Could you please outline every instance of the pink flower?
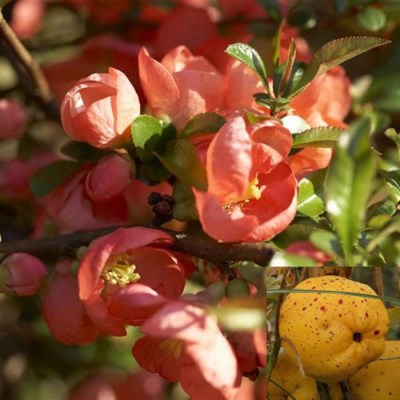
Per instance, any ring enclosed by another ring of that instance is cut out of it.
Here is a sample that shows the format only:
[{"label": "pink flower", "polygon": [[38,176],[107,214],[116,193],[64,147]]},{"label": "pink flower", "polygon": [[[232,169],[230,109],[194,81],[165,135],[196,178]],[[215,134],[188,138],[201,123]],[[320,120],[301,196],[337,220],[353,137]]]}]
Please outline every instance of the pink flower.
[{"label": "pink flower", "polygon": [[223,94],[223,76],[202,56],[193,56],[189,49],[184,46],[180,46],[170,51],[162,60],[161,63],[152,58],[146,49],[142,48],[139,54],[139,73],[142,86],[152,114],[158,118],[165,118],[172,121],[178,129],[182,129],[189,120],[196,115],[208,111],[213,111],[220,106]]},{"label": "pink flower", "polygon": [[127,319],[136,319],[124,314],[125,307],[119,308],[113,314],[109,307],[114,296],[122,299],[122,303],[130,304],[130,291],[135,292],[136,287],[147,286],[166,298],[177,298],[182,293],[189,270],[193,271],[194,267],[184,256],[182,261],[173,253],[164,249],[172,244],[172,237],[162,232],[145,228],[136,227],[125,229],[121,228],[92,242],[81,261],[78,274],[79,288],[79,295],[85,306],[88,315],[101,330],[109,334],[120,336],[125,334],[124,324],[128,323]]},{"label": "pink flower", "polygon": [[[99,330],[88,317],[85,311],[83,304],[79,298],[77,277],[68,271],[61,271],[60,262],[57,267],[57,271],[50,279],[41,297],[41,308],[42,314],[50,331],[57,340],[64,344],[77,344],[82,345],[94,342],[97,338],[99,334]],[[66,266],[69,267],[68,261]]]},{"label": "pink flower", "polygon": [[124,193],[131,183],[132,178],[131,163],[124,158],[117,155],[112,155],[102,159],[97,165],[84,164],[72,177],[47,195],[45,199],[46,211],[56,226],[59,233],[67,233],[76,231],[93,229],[121,224],[128,222],[128,209]]},{"label": "pink flower", "polygon": [[39,31],[45,11],[45,7],[44,0],[18,0],[14,6],[13,11],[11,23],[11,27],[18,36],[24,39],[29,38],[34,35]]},{"label": "pink flower", "polygon": [[[350,81],[343,68],[338,66],[328,71],[312,81],[308,87],[304,91],[294,98],[290,105],[294,109],[294,113],[302,118],[312,126],[321,125],[341,126],[344,127],[347,125],[342,122],[349,112],[351,103],[350,88]],[[318,124],[313,123],[318,115],[320,116]]]},{"label": "pink flower", "polygon": [[61,118],[65,133],[74,140],[86,142],[97,148],[111,148],[122,145],[130,139],[130,126],[134,118],[140,114],[140,105],[138,96],[134,88],[126,76],[120,71],[110,67],[107,73],[95,73],[79,81],[65,96],[61,106]]},{"label": "pink flower", "polygon": [[0,276],[6,288],[21,296],[26,296],[35,294],[39,288],[43,279],[47,273],[47,268],[38,258],[26,253],[14,253],[6,258],[0,265]]},{"label": "pink flower", "polygon": [[244,119],[240,117],[235,117],[226,123],[214,137],[207,151],[206,164],[208,183],[208,188],[206,192],[194,190],[200,221],[206,233],[215,239],[227,242],[268,240],[286,228],[295,216],[296,210],[297,182],[290,168],[284,161],[290,150],[292,143],[292,139],[289,131],[278,123],[273,121],[266,121],[252,126],[247,129]]},{"label": "pink flower", "polygon": [[172,381],[179,381],[192,400],[201,400],[209,398],[215,400],[231,400],[235,398],[240,385],[241,377],[235,356],[229,343],[219,329],[214,317],[207,314],[204,309],[182,301],[172,301],[164,306],[141,326],[141,331],[147,335],[138,340],[132,350],[134,357],[143,368],[152,372],[156,372],[166,379]]},{"label": "pink flower", "polygon": [[23,108],[21,107],[20,103],[14,100],[0,99],[0,120],[2,125],[0,132],[0,139],[15,139],[21,137],[24,132],[26,125],[27,121],[27,117]]}]

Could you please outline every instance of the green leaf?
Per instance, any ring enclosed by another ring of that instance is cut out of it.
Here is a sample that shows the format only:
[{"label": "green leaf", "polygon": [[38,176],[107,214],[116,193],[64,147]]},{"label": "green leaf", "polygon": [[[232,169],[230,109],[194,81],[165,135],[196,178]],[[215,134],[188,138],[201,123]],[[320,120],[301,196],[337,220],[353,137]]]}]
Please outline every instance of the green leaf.
[{"label": "green leaf", "polygon": [[58,160],[46,166],[35,173],[31,178],[30,183],[30,187],[33,193],[38,197],[42,197],[46,195],[63,183],[67,181],[74,173],[78,171],[80,164],[76,162],[72,161],[62,160]]},{"label": "green leaf", "polygon": [[132,136],[133,142],[136,147],[137,153],[139,157],[142,161],[147,161],[148,159],[153,157],[153,152],[156,151],[158,143],[161,137],[162,131],[162,123],[157,119],[149,115],[140,115],[132,122],[131,129]]},{"label": "green leaf", "polygon": [[148,184],[153,184],[158,183],[167,179],[171,176],[170,171],[166,169],[160,161],[156,158],[151,160],[140,164],[138,171],[138,178]]},{"label": "green leaf", "polygon": [[278,92],[277,90],[278,97],[282,96],[285,91],[288,84],[292,75],[294,65],[296,56],[296,47],[294,39],[292,37],[290,44],[288,52],[287,61],[286,59],[285,65],[279,85]]},{"label": "green leaf", "polygon": [[356,20],[360,26],[367,30],[371,31],[376,32],[384,28],[386,24],[386,14],[380,9],[372,6],[368,6],[356,14]]},{"label": "green leaf", "polygon": [[190,186],[193,186],[198,189],[204,191],[207,189],[207,177],[196,149],[188,139],[179,139],[171,143],[163,154],[157,154],[157,156],[166,169],[167,169],[184,183]]},{"label": "green leaf", "polygon": [[337,237],[334,233],[326,231],[322,231],[316,232],[311,233],[309,239],[312,244],[317,248],[321,250],[330,255],[342,257],[342,253],[340,243]]},{"label": "green leaf", "polygon": [[275,237],[272,242],[276,243],[279,247],[286,247],[292,243],[296,241],[300,241],[309,240],[309,237],[312,232],[319,232],[324,231],[324,228],[317,224],[313,221],[309,219],[301,218],[302,222],[298,222],[299,218],[296,218],[294,222],[283,232]]},{"label": "green leaf", "polygon": [[332,68],[348,60],[374,48],[383,45],[388,44],[390,41],[376,37],[362,36],[354,36],[337,39],[329,42],[322,46],[315,54],[311,62],[304,73],[303,77],[300,81],[297,88],[291,93],[291,97],[298,95],[312,80]]},{"label": "green leaf", "polygon": [[131,126],[133,143],[135,144],[137,154],[141,161],[146,162],[155,158],[154,152],[163,152],[167,143],[176,137],[176,132],[174,127],[170,124],[164,126],[163,122],[149,115],[139,115],[133,122]]},{"label": "green leaf", "polygon": [[325,207],[322,198],[318,196],[315,192],[313,183],[304,177],[299,184],[299,189],[298,198],[297,211],[304,215],[314,218],[317,217],[325,211]]},{"label": "green leaf", "polygon": [[218,132],[221,127],[225,124],[226,120],[221,116],[215,113],[211,112],[207,112],[205,113],[199,114],[189,121],[183,130],[182,135],[186,137],[191,137],[203,134],[212,133]]},{"label": "green leaf", "polygon": [[277,251],[274,255],[269,265],[269,266],[274,267],[302,267],[317,266],[316,262],[312,259],[305,257],[286,253],[282,251]]},{"label": "green leaf", "polygon": [[185,184],[178,180],[174,185],[173,190],[173,196],[175,200],[175,204],[173,210],[173,217],[178,220],[183,221],[187,221],[198,220],[198,215],[195,198],[190,186]]},{"label": "green leaf", "polygon": [[372,188],[377,164],[376,156],[371,149],[369,137],[371,130],[371,123],[368,118],[363,117],[350,126],[349,131],[344,133],[339,141],[335,157],[328,172],[326,184],[326,208],[334,224],[344,251],[346,265],[352,266],[352,251],[360,230],[363,226],[368,199]]},{"label": "green leaf", "polygon": [[344,130],[342,128],[334,127],[326,127],[325,126],[321,127],[311,128],[304,131],[293,136],[293,148],[312,147],[335,147],[337,141]]},{"label": "green leaf", "polygon": [[78,161],[86,162],[90,161],[91,162],[96,162],[106,155],[111,153],[110,151],[106,151],[94,148],[89,143],[83,142],[70,141],[61,146],[61,151],[65,156],[69,157]]},{"label": "green leaf", "polygon": [[265,66],[263,61],[261,57],[255,49],[248,45],[243,43],[236,43],[228,46],[225,51],[231,56],[243,63],[255,72],[259,77],[268,93],[270,91],[267,79],[267,74]]}]

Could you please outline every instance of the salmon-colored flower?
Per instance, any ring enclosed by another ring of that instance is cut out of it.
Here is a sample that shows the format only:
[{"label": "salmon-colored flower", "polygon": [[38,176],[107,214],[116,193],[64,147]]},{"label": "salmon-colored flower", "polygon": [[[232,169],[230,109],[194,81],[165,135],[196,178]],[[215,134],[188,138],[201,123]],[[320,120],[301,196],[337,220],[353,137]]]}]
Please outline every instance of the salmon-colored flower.
[{"label": "salmon-colored flower", "polygon": [[204,309],[182,301],[173,301],[164,306],[141,326],[141,331],[147,335],[137,341],[132,351],[135,358],[142,367],[151,372],[156,372],[166,379],[172,381],[179,381],[192,400],[202,400],[208,398],[215,400],[235,400],[241,381],[241,376],[235,356],[229,343],[220,330],[213,316],[207,314]]},{"label": "salmon-colored flower", "polygon": [[172,121],[178,129],[182,129],[191,118],[200,113],[214,110],[219,107],[223,96],[223,76],[202,56],[193,56],[189,49],[184,46],[180,46],[167,53],[160,63],[152,58],[146,49],[142,48],[139,54],[139,73],[142,86],[152,114],[158,118],[165,118]]},{"label": "salmon-colored flower", "polygon": [[140,113],[140,104],[138,96],[134,88],[123,72],[110,67],[107,73],[95,73],[79,81],[65,96],[61,106],[61,117],[64,130],[73,140],[84,141],[98,148],[110,148],[121,146],[129,140],[131,123]]},{"label": "salmon-colored flower", "polygon": [[81,345],[91,343],[95,341],[100,333],[98,329],[89,318],[81,301],[78,294],[78,286],[77,277],[69,271],[69,262],[61,262],[56,266],[57,271],[49,280],[41,296],[41,308],[42,314],[50,331],[58,341],[64,344],[77,344]]},{"label": "salmon-colored flower", "polygon": [[0,119],[2,126],[0,132],[0,139],[13,139],[21,137],[23,133],[26,126],[27,121],[27,117],[25,112],[20,103],[14,100],[0,99]]},{"label": "salmon-colored flower", "polygon": [[124,310],[113,313],[109,306],[114,296],[119,296],[124,302],[129,303],[130,291],[134,284],[147,286],[169,299],[180,296],[184,287],[188,270],[195,268],[184,256],[182,262],[180,257],[164,249],[172,244],[172,237],[163,232],[145,228],[135,227],[126,229],[121,228],[92,242],[81,261],[78,274],[79,288],[79,295],[85,306],[88,315],[102,331],[113,335],[120,336],[125,334],[124,325],[128,322],[123,315]]},{"label": "salmon-colored flower", "polygon": [[1,283],[4,287],[21,296],[26,296],[35,294],[39,288],[43,279],[47,273],[47,269],[41,260],[27,253],[14,253],[6,258],[0,265],[0,277]]},{"label": "salmon-colored flower", "polygon": [[310,258],[316,261],[322,265],[327,262],[332,260],[332,256],[317,248],[309,241],[300,241],[291,243],[288,247],[284,248],[286,252]]},{"label": "salmon-colored flower", "polygon": [[235,117],[226,123],[214,137],[207,151],[206,164],[208,183],[208,188],[206,192],[194,190],[200,221],[206,233],[215,239],[227,242],[268,240],[286,228],[295,216],[296,210],[297,182],[290,168],[284,161],[290,150],[292,143],[292,139],[289,131],[277,122],[271,121],[266,121],[247,128],[244,119],[240,117]]}]

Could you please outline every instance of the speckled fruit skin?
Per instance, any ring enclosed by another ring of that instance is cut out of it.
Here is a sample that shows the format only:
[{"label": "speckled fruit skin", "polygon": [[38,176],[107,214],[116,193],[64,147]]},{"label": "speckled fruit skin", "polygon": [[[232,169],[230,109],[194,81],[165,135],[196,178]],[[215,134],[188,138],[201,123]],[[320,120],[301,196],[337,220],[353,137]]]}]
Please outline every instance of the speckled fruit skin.
[{"label": "speckled fruit skin", "polygon": [[[279,355],[278,360],[271,374],[271,379],[282,387],[297,400],[320,400],[315,379],[305,376],[303,376],[298,368],[298,366],[293,363],[285,352],[281,352]],[[287,400],[288,396],[284,392],[271,382],[269,382],[267,387],[268,399],[271,400]],[[343,396],[340,389],[339,385],[335,384],[331,384],[329,387],[330,400],[343,400]]]},{"label": "speckled fruit skin", "polygon": [[[312,290],[312,293],[292,293],[287,296],[281,307],[279,322],[279,330],[283,347],[294,362],[299,356],[306,375],[325,383],[339,382],[353,375],[365,365],[381,356],[385,347],[385,336],[389,327],[389,319],[388,314],[381,300],[341,294],[322,293],[323,290],[348,292],[373,295],[377,294],[368,286],[339,276],[323,276],[308,279],[297,285],[295,289]],[[292,348],[296,349],[296,355]]]},{"label": "speckled fruit skin", "polygon": [[400,341],[387,341],[383,355],[379,358],[391,358],[398,357],[397,359],[387,360],[378,360],[371,363],[366,366],[349,379],[349,385],[351,394],[353,400],[396,400],[400,399]]}]

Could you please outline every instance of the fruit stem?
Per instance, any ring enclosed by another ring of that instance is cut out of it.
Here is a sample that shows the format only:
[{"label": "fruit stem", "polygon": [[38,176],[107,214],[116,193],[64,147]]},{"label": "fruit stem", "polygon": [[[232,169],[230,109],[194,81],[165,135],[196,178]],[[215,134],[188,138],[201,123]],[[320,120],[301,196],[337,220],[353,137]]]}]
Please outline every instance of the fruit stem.
[{"label": "fruit stem", "polygon": [[318,392],[320,395],[320,400],[331,400],[329,392],[329,389],[328,384],[323,382],[317,381],[317,384]]},{"label": "fruit stem", "polygon": [[343,395],[343,399],[346,400],[352,400],[352,398],[347,381],[341,381],[339,384]]}]

